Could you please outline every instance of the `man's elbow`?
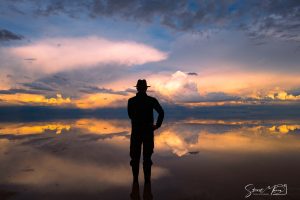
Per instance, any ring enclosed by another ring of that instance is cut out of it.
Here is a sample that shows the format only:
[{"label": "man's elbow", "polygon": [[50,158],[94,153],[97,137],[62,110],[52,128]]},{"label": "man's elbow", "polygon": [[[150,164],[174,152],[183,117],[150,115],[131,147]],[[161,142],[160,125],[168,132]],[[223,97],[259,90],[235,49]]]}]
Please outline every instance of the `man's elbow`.
[{"label": "man's elbow", "polygon": [[162,109],[159,114],[161,117],[162,119],[164,116],[164,110]]}]

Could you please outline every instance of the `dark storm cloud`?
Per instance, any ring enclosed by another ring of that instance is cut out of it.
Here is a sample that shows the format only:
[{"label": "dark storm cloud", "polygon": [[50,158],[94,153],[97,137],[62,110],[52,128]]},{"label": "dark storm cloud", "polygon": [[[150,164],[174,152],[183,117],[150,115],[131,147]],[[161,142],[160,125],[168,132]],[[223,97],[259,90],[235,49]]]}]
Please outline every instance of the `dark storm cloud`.
[{"label": "dark storm cloud", "polygon": [[[127,95],[129,93],[126,91],[116,91],[112,89],[96,86],[100,84],[98,84],[94,81],[92,77],[82,71],[76,73],[73,71],[69,73],[65,72],[58,73],[51,75],[45,76],[35,80],[31,81],[26,81],[18,83],[19,89],[13,88],[6,90],[0,90],[0,94],[13,94],[20,93],[37,94],[41,94],[50,97],[58,93],[68,97],[75,98],[80,98],[82,95],[87,94],[102,93],[123,95]],[[96,76],[98,79],[102,77]]]},{"label": "dark storm cloud", "polygon": [[16,34],[8,30],[4,29],[0,29],[0,42],[3,41],[18,40],[24,39],[23,38],[23,36],[21,35]]},{"label": "dark storm cloud", "polygon": [[299,24],[300,17],[295,13],[293,12],[299,12],[300,8],[294,10],[297,10],[295,11],[291,10],[291,14],[286,16],[274,15],[267,16],[259,20],[254,21],[252,25],[245,26],[245,30],[247,31],[249,37],[254,40],[258,41],[258,44],[263,44],[265,39],[269,37],[274,37],[272,38],[277,39],[285,41],[293,41],[300,42],[300,34],[299,36],[300,28],[300,22]]},{"label": "dark storm cloud", "polygon": [[10,88],[12,89],[4,90],[0,90],[0,94],[15,94],[19,93],[26,94],[42,94],[43,92],[35,90],[22,89],[16,88]]},{"label": "dark storm cloud", "polygon": [[58,90],[56,88],[42,82],[36,81],[37,82],[32,82],[20,83],[18,84],[22,87],[18,88],[12,88],[5,90],[0,90],[0,94],[15,94],[19,93],[26,94],[32,94],[51,95],[55,95]]},{"label": "dark storm cloud", "polygon": [[241,97],[234,96],[221,92],[211,92],[206,95],[206,97],[208,101],[213,101],[211,102],[216,101],[216,102],[219,101],[234,101],[241,100]]},{"label": "dark storm cloud", "polygon": [[288,91],[287,92],[295,96],[296,96],[300,95],[300,87],[296,88],[294,88]]},{"label": "dark storm cloud", "polygon": [[300,5],[299,1],[295,0],[254,0],[250,1],[228,0],[223,1],[213,0],[209,1],[199,0],[166,0],[162,1],[158,0],[151,0],[147,1],[137,0],[89,0],[85,1],[77,0],[56,0],[40,1],[32,0],[27,2],[28,6],[24,6],[24,2],[20,1],[10,1],[6,0],[1,3],[3,7],[15,12],[19,10],[26,14],[33,14],[39,16],[45,16],[63,14],[73,17],[87,16],[97,19],[97,17],[109,17],[125,19],[140,22],[153,22],[158,20],[161,24],[170,28],[183,31],[187,30],[202,31],[208,28],[229,27],[244,30],[249,33],[249,37],[261,40],[266,37],[273,37],[285,40],[299,41],[300,14],[299,16]]},{"label": "dark storm cloud", "polygon": [[124,95],[125,97],[128,93],[128,91],[116,91],[109,88],[103,88],[91,85],[80,86],[79,87],[75,81],[74,82],[73,86],[71,81],[67,86],[66,86],[50,84],[48,85],[42,82],[35,82],[21,83],[22,88],[12,88],[5,90],[0,90],[0,95],[3,94],[11,95],[18,94],[35,94],[42,95],[48,98],[50,98],[58,94],[62,94],[64,96],[74,98],[80,98],[82,95],[87,94],[94,94],[98,93],[111,94]]},{"label": "dark storm cloud", "polygon": [[34,90],[49,91],[55,91],[55,89],[48,85],[44,83],[40,82],[32,82],[30,83],[23,83],[23,86],[27,87]]},{"label": "dark storm cloud", "polygon": [[194,76],[198,76],[198,73],[192,72],[188,72],[187,75]]},{"label": "dark storm cloud", "polygon": [[110,82],[118,81],[122,77],[126,77],[131,74],[124,66],[114,65],[108,65],[106,66],[101,66],[101,68],[97,67],[85,69],[78,69],[67,71],[60,72],[53,74],[44,75],[39,78],[29,82],[28,79],[22,83],[22,86],[31,88],[32,89],[37,89],[44,90],[46,94],[55,95],[54,91],[58,93],[58,92],[64,96],[75,98],[81,97],[81,96],[86,94],[101,93],[105,93],[125,95],[129,92],[125,91],[117,91],[101,86]]}]

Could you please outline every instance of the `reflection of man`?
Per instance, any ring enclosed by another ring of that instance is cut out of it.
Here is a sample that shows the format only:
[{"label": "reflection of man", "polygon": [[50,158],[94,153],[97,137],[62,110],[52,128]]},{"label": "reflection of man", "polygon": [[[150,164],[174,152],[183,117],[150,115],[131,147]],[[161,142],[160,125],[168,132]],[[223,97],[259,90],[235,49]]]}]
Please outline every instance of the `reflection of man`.
[{"label": "reflection of man", "polygon": [[[151,157],[153,152],[154,144],[154,130],[160,127],[162,123],[164,116],[164,112],[158,101],[154,98],[147,95],[146,92],[148,87],[146,80],[138,80],[136,87],[138,92],[135,97],[130,98],[128,101],[128,115],[131,120],[132,128],[130,144],[130,154],[131,160],[130,164],[132,168],[133,182],[138,182],[139,166],[140,159],[141,153],[141,147],[143,144],[143,166],[145,183],[150,183],[151,173],[151,168],[152,162]],[[157,111],[159,115],[156,124],[154,124],[153,109]]]}]

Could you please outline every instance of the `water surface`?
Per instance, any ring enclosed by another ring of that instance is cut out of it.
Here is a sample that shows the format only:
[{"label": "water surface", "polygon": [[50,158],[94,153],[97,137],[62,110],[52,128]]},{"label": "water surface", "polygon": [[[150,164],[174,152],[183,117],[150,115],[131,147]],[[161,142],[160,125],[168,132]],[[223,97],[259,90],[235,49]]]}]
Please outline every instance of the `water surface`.
[{"label": "water surface", "polygon": [[[300,122],[296,120],[218,120],[188,119],[178,121],[168,121],[155,134],[155,151],[153,158],[152,192],[155,199],[245,199],[246,191],[244,187],[251,183],[260,188],[282,183],[288,185],[288,195],[279,199],[300,199],[300,155]],[[75,120],[64,120],[37,122],[0,123],[0,198],[21,199],[130,199],[131,185],[132,178],[129,163],[129,149],[130,125],[127,120],[115,119],[79,119]],[[140,178],[140,185],[141,197],[143,190],[143,177],[141,173]],[[251,199],[267,199],[269,196],[252,196]],[[271,196],[272,199],[280,197]]]}]

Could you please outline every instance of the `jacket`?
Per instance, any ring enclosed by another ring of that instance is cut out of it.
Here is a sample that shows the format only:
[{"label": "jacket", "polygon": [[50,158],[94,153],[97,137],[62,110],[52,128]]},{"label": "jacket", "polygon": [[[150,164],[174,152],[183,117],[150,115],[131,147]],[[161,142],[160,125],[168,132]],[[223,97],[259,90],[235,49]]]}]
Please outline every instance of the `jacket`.
[{"label": "jacket", "polygon": [[158,114],[158,117],[156,122],[156,126],[159,127],[161,126],[164,116],[164,111],[163,109],[157,100],[158,99],[149,96],[144,92],[138,92],[135,97],[130,98],[128,101],[128,105],[127,109],[128,111],[128,115],[131,120],[133,126],[137,126],[141,125],[150,124],[152,125],[154,121],[153,112],[154,109]]}]

